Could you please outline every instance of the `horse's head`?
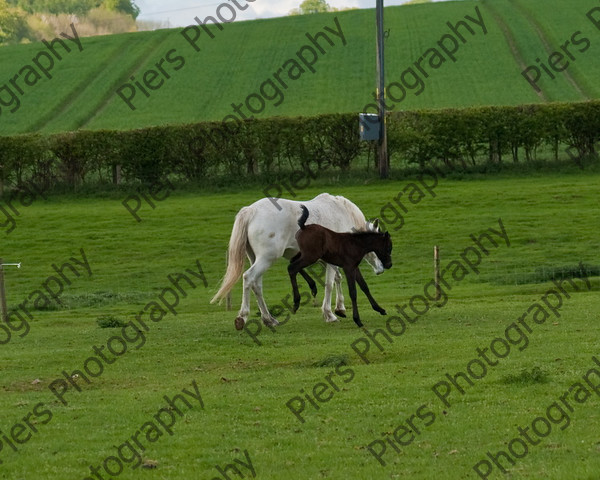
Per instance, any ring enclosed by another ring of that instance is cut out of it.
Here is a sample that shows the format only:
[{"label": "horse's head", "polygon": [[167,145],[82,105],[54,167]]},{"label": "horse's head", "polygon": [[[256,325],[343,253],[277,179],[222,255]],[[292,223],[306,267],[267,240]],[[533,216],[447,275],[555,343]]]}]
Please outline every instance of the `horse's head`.
[{"label": "horse's head", "polygon": [[366,224],[366,231],[371,232],[377,233],[381,233],[381,230],[379,226],[379,219],[377,218],[372,221],[367,221]]}]

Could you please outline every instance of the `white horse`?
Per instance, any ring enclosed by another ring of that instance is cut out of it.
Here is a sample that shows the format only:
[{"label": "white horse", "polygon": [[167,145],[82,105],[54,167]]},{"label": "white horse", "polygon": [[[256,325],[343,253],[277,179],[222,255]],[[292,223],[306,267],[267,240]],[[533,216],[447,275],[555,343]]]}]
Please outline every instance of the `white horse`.
[{"label": "white horse", "polygon": [[[294,236],[298,230],[298,219],[302,213],[300,205],[305,204],[311,213],[309,223],[317,223],[337,232],[364,231],[376,231],[378,226],[367,221],[364,215],[356,205],[342,196],[334,196],[324,193],[308,201],[296,201],[274,198],[263,198],[248,206],[242,208],[236,216],[232,230],[228,250],[228,260],[227,269],[220,288],[211,301],[211,303],[226,297],[242,274],[244,266],[244,254],[248,255],[251,265],[243,274],[243,295],[241,307],[235,322],[236,329],[241,330],[247,321],[250,308],[250,289],[254,291],[264,325],[278,325],[278,321],[271,315],[264,300],[262,290],[262,276],[275,261],[281,257],[290,259],[300,251]],[[345,316],[344,300],[340,284],[342,278],[336,266],[327,265],[324,298],[322,306],[323,317],[326,322],[333,322],[338,320],[331,309],[331,292],[334,281],[336,281],[336,313],[341,316]],[[378,275],[384,271],[383,266],[375,254],[371,252],[364,257]]]}]

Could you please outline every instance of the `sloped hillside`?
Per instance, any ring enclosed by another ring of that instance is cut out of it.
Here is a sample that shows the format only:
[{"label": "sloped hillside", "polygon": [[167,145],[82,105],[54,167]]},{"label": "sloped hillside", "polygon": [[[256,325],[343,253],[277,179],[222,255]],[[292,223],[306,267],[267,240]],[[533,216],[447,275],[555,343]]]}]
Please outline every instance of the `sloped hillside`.
[{"label": "sloped hillside", "polygon": [[[228,115],[254,117],[309,115],[334,112],[360,112],[372,101],[375,82],[375,26],[373,9],[211,25],[210,29],[175,29],[78,39],[75,30],[66,31],[62,43],[19,45],[0,49],[0,134],[109,128],[127,129],[160,124],[221,120]],[[582,100],[600,97],[600,61],[600,6],[593,0],[508,0],[476,1],[471,0],[385,8],[387,105],[393,110]]]}]

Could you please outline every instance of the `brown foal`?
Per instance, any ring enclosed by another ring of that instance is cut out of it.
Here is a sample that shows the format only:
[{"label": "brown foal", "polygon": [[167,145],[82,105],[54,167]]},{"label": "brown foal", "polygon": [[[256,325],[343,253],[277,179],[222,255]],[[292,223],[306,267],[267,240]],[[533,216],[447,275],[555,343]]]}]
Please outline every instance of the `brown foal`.
[{"label": "brown foal", "polygon": [[364,256],[371,251],[375,252],[385,269],[389,269],[392,265],[391,255],[392,247],[391,237],[388,232],[384,233],[374,232],[340,233],[336,232],[317,224],[305,225],[309,215],[308,209],[301,204],[302,214],[298,222],[300,229],[296,234],[300,252],[291,259],[288,269],[293,290],[294,306],[294,312],[299,308],[300,298],[296,276],[303,269],[315,263],[320,259],[328,263],[343,268],[346,277],[353,308],[353,319],[359,327],[363,326],[359,316],[356,299],[356,282],[369,300],[373,309],[383,315],[387,312],[378,305],[372,296],[366,283],[359,269],[359,265]]}]

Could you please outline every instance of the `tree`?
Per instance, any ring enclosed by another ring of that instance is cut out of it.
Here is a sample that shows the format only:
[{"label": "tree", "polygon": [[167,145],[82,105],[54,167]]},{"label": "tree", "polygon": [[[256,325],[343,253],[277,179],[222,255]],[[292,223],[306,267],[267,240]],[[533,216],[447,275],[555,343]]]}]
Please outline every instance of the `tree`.
[{"label": "tree", "polygon": [[140,11],[134,0],[8,0],[8,4],[13,4],[18,6],[29,13],[48,13],[56,15],[63,14],[71,14],[83,16],[89,13],[92,9],[99,8],[104,8],[110,11],[122,13],[129,15],[135,19],[139,15]]},{"label": "tree", "polygon": [[11,6],[4,0],[0,0],[0,44],[12,42],[17,42],[27,34],[27,25],[25,19],[25,14],[21,9]]},{"label": "tree", "polygon": [[135,19],[136,19],[140,12],[140,8],[137,6],[133,0],[105,0],[101,3],[106,9],[123,13],[130,15]]},{"label": "tree", "polygon": [[331,11],[331,7],[327,4],[325,0],[304,0],[297,9],[290,10],[290,15],[301,15],[306,14],[319,13]]},{"label": "tree", "polygon": [[98,0],[9,0],[9,3],[12,3],[18,6],[25,11],[31,14],[36,13],[47,13],[56,15],[64,13],[67,14],[84,15],[91,9],[97,6]]},{"label": "tree", "polygon": [[94,7],[96,2],[93,0],[45,0],[41,1],[38,1],[38,8],[45,12],[55,14],[60,14],[62,13],[78,15],[85,15]]}]

